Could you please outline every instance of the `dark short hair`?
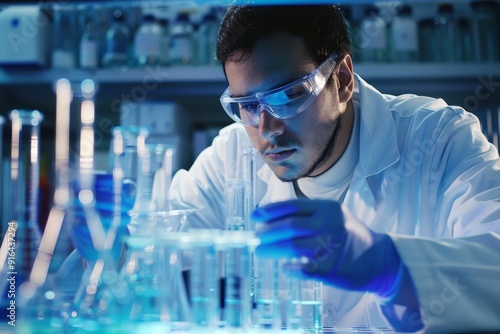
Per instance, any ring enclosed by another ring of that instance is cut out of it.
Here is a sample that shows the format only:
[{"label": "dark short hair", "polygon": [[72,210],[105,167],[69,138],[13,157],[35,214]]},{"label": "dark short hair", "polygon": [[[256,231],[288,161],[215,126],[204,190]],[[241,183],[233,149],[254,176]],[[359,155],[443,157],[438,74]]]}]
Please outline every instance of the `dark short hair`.
[{"label": "dark short hair", "polygon": [[264,6],[242,5],[228,7],[218,33],[216,56],[224,68],[227,61],[243,61],[250,56],[257,41],[276,32],[286,32],[303,39],[310,54],[318,65],[334,52],[341,56],[351,53],[351,46],[347,27],[339,8],[334,5],[268,5]]}]

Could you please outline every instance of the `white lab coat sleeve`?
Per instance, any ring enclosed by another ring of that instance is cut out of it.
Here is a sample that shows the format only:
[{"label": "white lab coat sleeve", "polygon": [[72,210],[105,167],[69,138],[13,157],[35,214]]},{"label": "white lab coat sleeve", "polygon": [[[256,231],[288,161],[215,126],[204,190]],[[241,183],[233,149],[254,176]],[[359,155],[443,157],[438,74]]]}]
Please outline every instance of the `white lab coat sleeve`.
[{"label": "white lab coat sleeve", "polygon": [[454,116],[447,118],[440,136],[437,140],[435,149],[428,173],[434,187],[430,194],[436,194],[435,221],[436,235],[441,238],[425,239],[412,237],[392,236],[395,244],[410,273],[418,295],[424,322],[426,326],[426,332],[494,330],[500,329],[500,168],[497,149],[482,135],[476,116],[464,112],[461,108],[454,108]]},{"label": "white lab coat sleeve", "polygon": [[[499,306],[500,298],[500,235],[495,232],[476,236],[464,238],[439,240],[400,236],[391,236],[394,241],[400,255],[410,271],[413,282],[416,287],[426,333],[491,331],[500,329],[500,310]],[[410,315],[407,321],[417,321],[418,317]]]},{"label": "white lab coat sleeve", "polygon": [[242,169],[241,167],[243,150],[252,145],[242,125],[233,124],[221,130],[219,134],[214,140],[211,146],[202,151],[189,170],[179,170],[173,177],[169,193],[169,203],[171,209],[192,209],[196,211],[188,217],[188,228],[210,228],[225,229],[225,181],[232,178],[241,178]]}]

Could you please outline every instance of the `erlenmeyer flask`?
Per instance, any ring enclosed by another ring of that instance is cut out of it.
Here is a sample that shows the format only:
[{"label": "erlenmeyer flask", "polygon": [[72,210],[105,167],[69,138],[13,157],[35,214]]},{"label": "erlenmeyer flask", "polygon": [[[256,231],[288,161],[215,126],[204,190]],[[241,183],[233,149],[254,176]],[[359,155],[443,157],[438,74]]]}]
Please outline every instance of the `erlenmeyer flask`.
[{"label": "erlenmeyer flask", "polygon": [[[134,161],[135,137],[131,139],[128,134],[116,129],[113,134],[112,153],[112,172],[108,174],[95,174],[96,179],[95,186],[99,188],[95,193],[96,202],[101,208],[95,211],[84,209],[86,222],[90,231],[95,249],[98,253],[98,258],[90,264],[83,278],[74,300],[74,312],[78,314],[71,324],[75,327],[80,327],[85,331],[123,331],[122,320],[127,308],[127,286],[120,277],[118,271],[121,262],[116,252],[119,248],[122,236],[124,234],[126,211],[128,206],[126,201],[134,197],[126,193],[124,176],[129,173],[131,165]],[[103,240],[94,237],[98,234],[92,232],[92,226],[100,227],[104,233]],[[139,130],[138,135],[139,140],[142,135]],[[120,255],[123,256],[123,247]]]},{"label": "erlenmeyer flask", "polygon": [[[65,228],[63,223],[67,206],[70,200],[69,187],[69,170],[68,166],[69,156],[69,123],[70,105],[72,98],[71,85],[67,79],[59,79],[56,85],[57,110],[56,116],[55,152],[56,186],[51,209],[29,277],[20,287],[18,292],[19,328],[19,333],[63,333],[68,320],[68,314],[69,305],[66,292],[66,286],[59,285],[54,275],[49,275],[55,249],[60,242],[66,243],[69,241],[61,237]],[[63,283],[71,285],[71,279],[66,279]]]},{"label": "erlenmeyer flask", "polygon": [[126,240],[128,248],[128,259],[122,271],[122,279],[128,286],[130,304],[128,320],[128,326],[132,333],[144,332],[147,328],[164,331],[188,331],[190,326],[190,311],[184,283],[182,279],[180,248],[180,234],[175,232],[161,234],[129,236]]}]

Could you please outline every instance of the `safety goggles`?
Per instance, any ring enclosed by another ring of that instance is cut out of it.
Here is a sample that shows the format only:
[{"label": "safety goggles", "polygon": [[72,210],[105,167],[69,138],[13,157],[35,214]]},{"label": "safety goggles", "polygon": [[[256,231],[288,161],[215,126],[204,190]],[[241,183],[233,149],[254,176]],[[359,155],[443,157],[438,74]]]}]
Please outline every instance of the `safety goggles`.
[{"label": "safety goggles", "polygon": [[317,68],[309,74],[284,86],[263,92],[259,92],[251,96],[239,97],[235,98],[231,97],[230,87],[227,88],[220,98],[221,104],[227,114],[235,121],[244,125],[253,126],[259,125],[261,111],[265,110],[274,117],[278,119],[286,119],[294,116],[302,112],[310,106],[321,92],[334,69],[336,64],[337,54],[332,54]]}]

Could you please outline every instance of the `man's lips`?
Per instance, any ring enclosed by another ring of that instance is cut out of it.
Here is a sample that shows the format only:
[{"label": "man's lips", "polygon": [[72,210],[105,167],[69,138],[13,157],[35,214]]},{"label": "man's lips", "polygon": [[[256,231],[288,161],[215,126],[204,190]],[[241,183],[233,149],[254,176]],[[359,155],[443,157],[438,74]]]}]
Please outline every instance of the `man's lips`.
[{"label": "man's lips", "polygon": [[274,150],[266,152],[265,151],[265,156],[270,160],[274,162],[279,162],[287,159],[291,157],[296,151],[295,149],[289,149],[285,150]]}]

